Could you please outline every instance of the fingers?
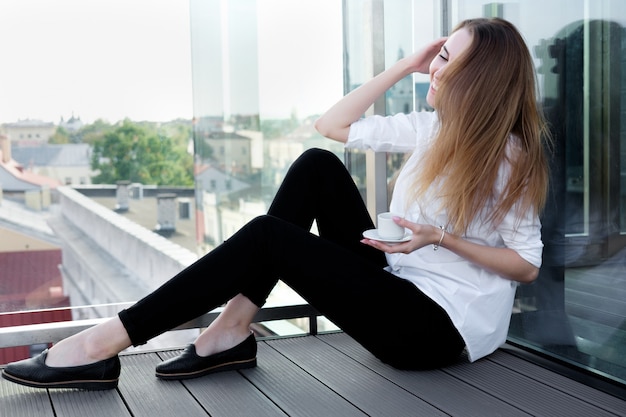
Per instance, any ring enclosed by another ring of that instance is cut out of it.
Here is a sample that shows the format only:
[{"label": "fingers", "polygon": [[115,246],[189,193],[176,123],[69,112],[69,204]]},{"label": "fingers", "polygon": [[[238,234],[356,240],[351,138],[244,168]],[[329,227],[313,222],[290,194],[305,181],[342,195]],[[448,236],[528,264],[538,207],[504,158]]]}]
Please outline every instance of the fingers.
[{"label": "fingers", "polygon": [[412,252],[411,246],[407,243],[403,243],[387,244],[383,242],[375,240],[367,239],[362,239],[360,242],[367,245],[377,249],[386,253],[404,253],[406,254]]},{"label": "fingers", "polygon": [[408,229],[413,231],[414,223],[413,223],[409,221],[404,218],[397,216],[393,216],[392,219],[393,219],[395,223]]},{"label": "fingers", "polygon": [[430,63],[437,55],[446,41],[448,37],[443,37],[433,41],[427,45],[420,51],[415,55],[416,63],[416,72],[421,73],[427,74],[429,71],[429,67]]},{"label": "fingers", "polygon": [[433,41],[431,45],[433,45],[438,51],[444,45],[448,38],[449,37],[442,37]]}]

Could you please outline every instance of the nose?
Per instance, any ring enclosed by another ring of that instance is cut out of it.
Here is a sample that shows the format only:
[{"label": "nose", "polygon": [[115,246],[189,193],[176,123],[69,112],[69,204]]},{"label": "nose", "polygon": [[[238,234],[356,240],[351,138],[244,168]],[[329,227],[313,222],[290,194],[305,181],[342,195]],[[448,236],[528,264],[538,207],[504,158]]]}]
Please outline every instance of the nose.
[{"label": "nose", "polygon": [[440,67],[436,69],[433,69],[432,73],[431,71],[431,80],[438,81],[442,72]]},{"label": "nose", "polygon": [[442,72],[442,70],[444,66],[439,63],[436,60],[431,63],[430,68],[431,79],[438,79]]}]

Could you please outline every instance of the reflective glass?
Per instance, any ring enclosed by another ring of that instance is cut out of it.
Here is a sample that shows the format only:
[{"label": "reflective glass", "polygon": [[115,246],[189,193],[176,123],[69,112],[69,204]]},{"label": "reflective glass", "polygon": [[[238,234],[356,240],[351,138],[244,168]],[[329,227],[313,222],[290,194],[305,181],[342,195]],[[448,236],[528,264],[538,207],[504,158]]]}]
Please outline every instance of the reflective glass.
[{"label": "reflective glass", "polygon": [[[318,135],[313,121],[342,96],[342,3],[337,0],[261,0],[192,0],[190,4],[193,75],[194,109],[193,129],[195,150],[197,236],[200,253],[206,253],[228,238],[251,219],[266,212],[291,163],[306,149],[316,147],[330,150],[343,160],[343,145]],[[285,304],[301,300],[280,282],[270,296],[269,303]]]},{"label": "reflective glass", "polygon": [[507,1],[493,3],[477,0],[453,1],[452,14],[454,20],[483,16],[499,16],[511,21],[521,30],[535,59],[541,100],[555,144],[551,159],[552,181],[550,198],[542,219],[542,235],[545,245],[543,264],[539,279],[531,285],[520,286],[510,332],[511,340],[571,363],[585,367],[621,381],[626,380],[626,248],[624,212],[626,161],[625,157],[626,53],[625,43],[626,3],[617,0]]},{"label": "reflective glass", "polygon": [[[162,273],[168,277],[182,266],[168,250],[175,246],[178,253],[195,254],[186,248],[188,230],[195,230],[190,219],[178,219],[178,233],[167,240],[153,231],[157,222],[157,184],[177,184],[179,192],[193,196],[193,157],[186,151],[191,131],[191,87],[189,45],[189,4],[175,0],[129,2],[116,0],[82,2],[73,0],[0,2],[0,51],[6,62],[0,69],[0,153],[0,328],[114,316],[125,304],[141,297],[158,285]],[[0,363],[25,358],[34,352],[27,346],[0,347]],[[96,144],[106,136],[121,146],[95,150]],[[125,181],[123,198],[117,199],[115,179]],[[158,259],[147,254],[158,245]],[[3,345],[10,336],[4,335],[0,341]],[[93,162],[103,163],[95,169]]]},{"label": "reflective glass", "polygon": [[[418,0],[387,0],[383,2],[355,0],[345,0],[344,34],[345,46],[344,76],[346,81],[344,86],[346,94],[383,70],[393,65],[396,61],[417,51],[423,46],[439,36],[440,30],[434,2]],[[393,187],[395,176],[407,155],[391,153],[378,159],[372,155],[357,151],[350,151],[346,156],[346,162],[362,192],[373,215],[378,211],[385,211],[388,204],[388,197]],[[384,100],[375,103],[366,114],[392,115],[398,113],[408,113],[414,110],[431,110],[425,100],[428,84],[428,74],[413,74],[400,81],[385,94]]]}]

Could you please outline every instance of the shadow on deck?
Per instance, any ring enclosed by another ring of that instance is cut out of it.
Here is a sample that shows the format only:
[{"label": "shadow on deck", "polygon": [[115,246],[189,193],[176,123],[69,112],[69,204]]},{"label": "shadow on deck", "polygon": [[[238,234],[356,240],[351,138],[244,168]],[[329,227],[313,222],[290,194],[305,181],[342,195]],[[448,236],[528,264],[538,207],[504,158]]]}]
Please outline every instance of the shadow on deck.
[{"label": "shadow on deck", "polygon": [[156,363],[179,354],[178,350],[126,354],[121,357],[123,368],[118,390],[92,392],[76,390],[41,390],[24,387],[0,380],[0,414],[7,417],[100,416],[186,416],[386,416],[579,416],[626,416],[626,401],[529,362],[515,354],[514,350],[504,348],[492,355],[473,364],[463,361],[445,369],[430,371],[399,371],[380,362],[343,332],[322,335],[258,340],[258,368],[221,373],[182,382],[164,382],[153,377]]}]

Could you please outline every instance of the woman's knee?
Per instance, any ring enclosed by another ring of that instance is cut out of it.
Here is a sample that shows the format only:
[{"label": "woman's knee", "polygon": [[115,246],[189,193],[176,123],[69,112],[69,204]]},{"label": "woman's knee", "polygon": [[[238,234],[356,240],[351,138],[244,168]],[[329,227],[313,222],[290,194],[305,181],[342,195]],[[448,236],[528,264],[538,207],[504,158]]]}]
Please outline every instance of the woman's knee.
[{"label": "woman's knee", "polygon": [[250,220],[244,228],[248,229],[253,235],[260,238],[264,243],[277,235],[283,234],[286,227],[289,228],[288,223],[278,217],[268,214],[260,215]]},{"label": "woman's knee", "polygon": [[321,164],[326,165],[330,163],[340,163],[343,167],[343,163],[339,157],[330,151],[319,148],[310,148],[301,154],[297,161],[313,163],[317,165]]}]

